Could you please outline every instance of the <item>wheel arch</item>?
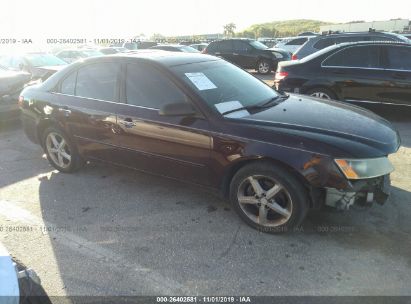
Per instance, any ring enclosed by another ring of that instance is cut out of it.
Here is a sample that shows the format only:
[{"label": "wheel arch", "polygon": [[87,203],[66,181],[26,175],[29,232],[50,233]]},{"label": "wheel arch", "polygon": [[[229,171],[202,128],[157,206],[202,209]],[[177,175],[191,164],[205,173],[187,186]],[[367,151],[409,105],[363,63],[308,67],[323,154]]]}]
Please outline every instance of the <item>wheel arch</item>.
[{"label": "wheel arch", "polygon": [[272,164],[278,166],[282,168],[290,173],[300,181],[308,191],[312,188],[302,174],[297,170],[291,166],[277,159],[269,157],[251,157],[253,158],[248,158],[240,160],[230,166],[226,171],[222,180],[221,191],[224,197],[228,197],[230,184],[232,179],[237,172],[242,168],[247,165],[254,163],[267,163]]},{"label": "wheel arch", "polygon": [[342,100],[342,93],[341,91],[336,84],[327,80],[323,80],[325,81],[311,82],[306,82],[301,89],[301,94],[305,94],[311,90],[318,88],[320,88],[325,89],[334,93],[338,100]]},{"label": "wheel arch", "polygon": [[56,127],[64,131],[63,125],[59,122],[58,121],[51,118],[48,118],[40,120],[37,126],[37,136],[39,144],[44,148],[43,145],[43,135],[46,129],[50,127]]}]

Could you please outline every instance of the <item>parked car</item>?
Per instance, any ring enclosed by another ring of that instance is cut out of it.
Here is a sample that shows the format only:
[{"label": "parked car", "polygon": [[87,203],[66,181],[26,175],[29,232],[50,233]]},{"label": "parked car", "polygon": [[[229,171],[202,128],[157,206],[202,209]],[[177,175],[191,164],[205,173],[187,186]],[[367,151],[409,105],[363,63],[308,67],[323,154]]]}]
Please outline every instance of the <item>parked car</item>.
[{"label": "parked car", "polygon": [[276,48],[279,48],[285,50],[289,52],[294,53],[305,43],[312,37],[316,37],[314,36],[298,36],[296,37],[286,37],[284,38],[276,44]]},{"label": "parked car", "polygon": [[30,81],[31,77],[29,73],[21,71],[11,71],[4,67],[0,66],[0,122],[7,120],[13,120],[19,117],[20,111],[17,102],[19,97],[19,93],[23,90],[24,86]]},{"label": "parked car", "polygon": [[411,106],[411,44],[394,42],[358,42],[356,43],[346,43],[332,46],[311,55],[301,60],[280,63],[275,78],[275,87],[279,90],[305,94],[321,98],[342,100],[356,103],[371,102],[376,102]]},{"label": "parked car", "polygon": [[119,47],[124,48],[128,50],[135,50],[139,49],[139,42],[122,42],[124,43],[111,44],[110,47]]},{"label": "parked car", "polygon": [[197,43],[199,44],[194,44],[188,45],[191,47],[201,52],[202,51],[208,46],[208,43]]},{"label": "parked car", "polygon": [[199,54],[183,53],[146,52],[139,54],[97,57],[74,63],[50,78],[39,86],[26,88],[21,94],[20,103],[22,109],[24,130],[29,139],[42,146],[52,166],[62,172],[72,172],[84,165],[86,160],[97,160],[203,185],[229,198],[238,214],[252,227],[268,232],[284,232],[300,224],[310,208],[320,208],[324,203],[344,210],[354,203],[370,204],[376,202],[383,204],[388,197],[390,172],[394,169],[386,155],[396,152],[400,144],[398,133],[389,122],[368,111],[345,104],[296,95],[282,95],[242,69],[216,57]]},{"label": "parked car", "polygon": [[102,56],[105,54],[99,50],[93,49],[85,48],[83,49],[70,49],[62,50],[56,53],[56,56],[68,63],[71,63],[80,59],[88,58],[89,57]]},{"label": "parked car", "polygon": [[310,37],[300,48],[293,53],[293,60],[301,59],[309,55],[325,48],[332,45],[337,44],[348,42],[373,41],[388,41],[407,42],[411,42],[403,36],[398,34],[385,32],[377,32],[372,30],[367,32],[355,32],[333,33],[330,34],[326,33],[322,35]]},{"label": "parked car", "polygon": [[175,52],[197,53],[199,53],[200,52],[196,49],[189,46],[176,44],[165,44],[163,45],[158,45],[150,47],[149,49],[153,49],[160,50]]},{"label": "parked car", "polygon": [[289,59],[288,52],[279,49],[273,50],[269,48],[260,42],[250,39],[226,39],[215,41],[210,43],[203,53],[217,56],[246,69],[256,69],[261,74],[269,74],[271,71],[276,69],[279,61],[285,60]]},{"label": "parked car", "polygon": [[5,55],[0,57],[0,65],[14,71],[25,71],[31,74],[32,80],[45,80],[57,71],[64,67],[67,63],[59,58],[51,54],[47,53],[37,52],[32,53],[28,53],[20,55]]},{"label": "parked car", "polygon": [[125,53],[131,51],[127,49],[122,47],[104,47],[99,49],[98,50],[98,51],[105,55],[109,55],[121,53]]}]

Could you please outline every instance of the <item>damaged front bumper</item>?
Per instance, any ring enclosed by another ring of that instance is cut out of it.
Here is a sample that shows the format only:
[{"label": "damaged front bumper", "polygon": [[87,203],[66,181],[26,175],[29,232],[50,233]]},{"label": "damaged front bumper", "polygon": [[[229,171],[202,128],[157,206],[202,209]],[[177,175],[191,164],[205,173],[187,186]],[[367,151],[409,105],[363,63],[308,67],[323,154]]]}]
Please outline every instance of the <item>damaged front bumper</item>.
[{"label": "damaged front bumper", "polygon": [[353,181],[351,182],[352,186],[349,190],[341,191],[334,188],[326,188],[325,197],[325,205],[333,207],[342,210],[348,210],[352,205],[356,204],[364,206],[371,205],[375,202],[382,205],[388,200],[390,192],[390,175],[385,175],[380,177]]}]

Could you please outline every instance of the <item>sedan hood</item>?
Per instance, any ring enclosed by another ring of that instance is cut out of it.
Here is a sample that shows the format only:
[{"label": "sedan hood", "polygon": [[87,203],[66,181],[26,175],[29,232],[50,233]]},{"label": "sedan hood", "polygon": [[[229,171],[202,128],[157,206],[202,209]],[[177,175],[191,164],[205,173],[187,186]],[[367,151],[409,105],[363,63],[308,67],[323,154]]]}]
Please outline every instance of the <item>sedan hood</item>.
[{"label": "sedan hood", "polygon": [[317,147],[317,143],[322,143],[335,147],[337,151],[343,151],[342,155],[349,155],[353,157],[377,157],[390,154],[398,150],[400,143],[398,133],[388,121],[369,111],[364,109],[339,102],[323,100],[300,95],[291,94],[286,100],[279,104],[266,110],[253,114],[242,119],[265,128],[274,128],[280,132],[301,137],[312,139],[310,149]]}]

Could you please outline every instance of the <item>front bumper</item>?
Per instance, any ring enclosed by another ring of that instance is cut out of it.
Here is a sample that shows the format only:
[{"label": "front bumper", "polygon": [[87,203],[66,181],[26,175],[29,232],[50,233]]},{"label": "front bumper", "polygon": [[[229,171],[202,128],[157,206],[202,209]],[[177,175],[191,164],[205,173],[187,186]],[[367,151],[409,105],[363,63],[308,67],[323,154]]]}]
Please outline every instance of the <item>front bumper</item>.
[{"label": "front bumper", "polygon": [[325,205],[334,207],[340,210],[348,210],[350,206],[356,204],[364,206],[371,205],[375,202],[382,205],[388,200],[390,192],[390,175],[387,175],[375,178],[353,181],[351,190],[342,191],[332,188],[326,188],[325,199]]}]

